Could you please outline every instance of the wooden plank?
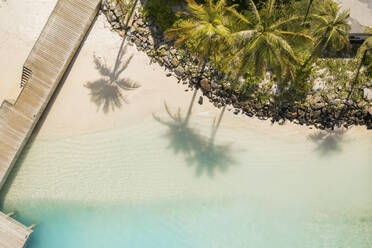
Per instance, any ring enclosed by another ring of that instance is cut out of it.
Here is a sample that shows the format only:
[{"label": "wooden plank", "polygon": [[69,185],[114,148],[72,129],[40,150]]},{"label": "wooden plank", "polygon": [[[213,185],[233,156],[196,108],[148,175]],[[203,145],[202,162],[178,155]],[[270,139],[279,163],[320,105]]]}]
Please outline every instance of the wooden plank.
[{"label": "wooden plank", "polygon": [[[30,53],[24,65],[27,70],[24,70],[28,79],[14,104],[4,101],[0,108],[0,188],[2,187],[14,164],[31,134],[45,108],[79,47],[81,42],[86,34],[96,15],[100,4],[100,0],[59,0],[50,16],[33,48]],[[0,248],[22,248],[33,230],[26,227],[0,212]]]},{"label": "wooden plank", "polygon": [[8,216],[0,212],[0,247],[3,248],[14,248],[23,247],[31,233],[33,232],[32,229],[28,228],[17,222]]}]

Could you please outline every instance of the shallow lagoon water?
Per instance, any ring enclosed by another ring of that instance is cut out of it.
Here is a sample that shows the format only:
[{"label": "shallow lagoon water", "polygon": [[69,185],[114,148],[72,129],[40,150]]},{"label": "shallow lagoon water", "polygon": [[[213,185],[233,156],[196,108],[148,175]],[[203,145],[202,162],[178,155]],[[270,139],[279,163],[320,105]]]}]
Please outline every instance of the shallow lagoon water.
[{"label": "shallow lagoon water", "polygon": [[[63,247],[260,247],[266,248],[313,247],[344,247],[363,248],[372,246],[372,140],[369,132],[323,133],[315,132],[311,135],[280,127],[256,129],[242,126],[225,126],[223,121],[212,143],[210,138],[212,118],[193,118],[186,128],[163,125],[150,116],[140,124],[130,125],[120,128],[55,139],[45,139],[37,137],[28,145],[3,193],[3,209],[7,211],[14,210],[18,213],[17,218],[27,224],[38,224],[26,248]],[[169,117],[164,114],[160,118],[169,121]],[[190,144],[198,148],[190,151]]]}]

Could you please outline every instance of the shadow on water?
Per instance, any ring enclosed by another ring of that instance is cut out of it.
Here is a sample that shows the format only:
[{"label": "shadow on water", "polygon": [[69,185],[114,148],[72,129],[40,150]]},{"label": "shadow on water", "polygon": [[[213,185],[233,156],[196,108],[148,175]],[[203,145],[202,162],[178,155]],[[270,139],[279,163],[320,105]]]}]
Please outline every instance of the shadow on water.
[{"label": "shadow on water", "polygon": [[309,135],[308,138],[318,146],[314,150],[319,153],[322,156],[327,156],[338,153],[342,152],[342,148],[341,144],[344,140],[344,135],[346,131],[342,129],[337,130],[321,131],[320,131],[314,134]]},{"label": "shadow on water", "polygon": [[215,171],[225,172],[231,165],[235,164],[235,162],[231,155],[231,145],[220,145],[215,143],[215,138],[225,111],[225,106],[222,110],[217,122],[214,121],[212,128],[211,137],[206,137],[201,134],[194,128],[190,127],[190,119],[193,105],[195,101],[197,90],[195,90],[185,118],[183,118],[181,114],[181,109],[179,108],[176,114],[172,114],[168,106],[165,103],[165,108],[171,120],[167,121],[162,119],[155,115],[153,115],[156,120],[169,128],[165,136],[170,142],[168,148],[173,150],[176,154],[180,153],[184,155],[187,163],[191,166],[196,165],[196,175],[201,177],[204,173],[210,177],[214,177]]},{"label": "shadow on water", "polygon": [[127,46],[121,47],[114,66],[112,70],[107,66],[105,62],[94,55],[93,57],[95,66],[98,71],[102,77],[99,79],[92,82],[87,82],[84,86],[90,90],[91,100],[93,102],[97,105],[97,111],[102,108],[103,111],[106,115],[110,110],[114,111],[122,106],[123,102],[127,103],[126,97],[124,96],[122,92],[132,90],[140,87],[140,85],[128,78],[120,77],[122,73],[126,70],[132,59],[134,55],[132,55],[126,60],[122,61],[122,57],[123,57],[127,50]]}]

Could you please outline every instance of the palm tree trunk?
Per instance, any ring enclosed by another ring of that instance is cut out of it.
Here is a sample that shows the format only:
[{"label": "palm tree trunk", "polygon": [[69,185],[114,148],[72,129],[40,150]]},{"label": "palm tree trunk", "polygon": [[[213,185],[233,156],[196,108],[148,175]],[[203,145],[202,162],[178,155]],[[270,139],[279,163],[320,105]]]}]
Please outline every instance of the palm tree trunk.
[{"label": "palm tree trunk", "polygon": [[310,0],[309,4],[308,5],[307,9],[303,23],[304,24],[306,22],[310,9],[313,2],[313,0]]},{"label": "palm tree trunk", "polygon": [[207,62],[206,61],[205,59],[204,61],[199,72],[199,78],[201,78],[205,70]]},{"label": "palm tree trunk", "polygon": [[[328,42],[324,42],[326,43],[320,48],[322,49],[318,50],[318,46],[315,47],[312,53],[302,66],[302,70],[303,69],[316,57],[320,57],[318,56],[321,55],[327,47],[328,46]],[[327,37],[326,37],[323,39],[327,39]]]},{"label": "palm tree trunk", "polygon": [[362,66],[367,53],[367,49],[363,54],[363,55],[359,64],[356,75],[353,81],[352,82],[351,88],[348,94],[347,99],[348,101],[351,96],[353,92],[355,87],[357,84],[360,73],[361,68]]},{"label": "palm tree trunk", "polygon": [[[122,41],[117,57],[115,63],[113,72],[116,73],[117,70],[121,60],[124,54],[123,55],[123,50],[126,38],[127,33],[126,31]],[[127,20],[126,25],[125,23],[125,28],[127,28],[129,24],[129,22],[133,14],[135,9],[138,2],[138,0],[135,0],[135,1],[132,8]]]},{"label": "palm tree trunk", "polygon": [[[346,100],[347,102],[350,98],[351,97],[356,85],[357,85],[358,80],[361,68],[367,52],[366,50],[363,54],[362,58],[359,64],[356,75],[353,81],[352,82],[351,88],[347,96]],[[346,105],[343,105],[345,106],[341,109],[340,113],[337,118],[339,121],[342,118],[346,110]]]}]

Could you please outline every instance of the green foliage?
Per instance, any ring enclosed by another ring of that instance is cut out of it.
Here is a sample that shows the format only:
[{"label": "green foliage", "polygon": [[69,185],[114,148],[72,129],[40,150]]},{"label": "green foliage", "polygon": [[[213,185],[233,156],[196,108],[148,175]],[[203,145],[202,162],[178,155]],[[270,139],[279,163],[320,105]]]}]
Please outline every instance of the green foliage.
[{"label": "green foliage", "polygon": [[370,78],[372,79],[372,53],[368,53],[366,56],[364,63],[364,64],[366,67],[366,75]]},{"label": "green foliage", "polygon": [[163,33],[166,30],[173,26],[173,25],[177,20],[176,14],[172,11],[172,7],[176,5],[179,2],[176,0],[171,0],[173,1],[165,0],[150,0],[145,5],[143,10],[143,14],[145,17],[155,21],[159,29],[159,32]]},{"label": "green foliage", "polygon": [[[272,94],[271,87],[274,82],[268,81],[261,83],[269,71],[281,91],[275,98],[281,102],[301,103],[311,90],[315,79],[322,76],[336,87],[341,86],[342,90],[346,93],[357,66],[356,60],[319,60],[318,57],[327,49],[341,50],[348,45],[348,34],[349,26],[346,21],[348,15],[348,11],[341,11],[339,5],[332,0],[313,0],[306,23],[304,19],[310,0],[194,0],[187,0],[187,10],[185,14],[176,16],[172,11],[173,4],[165,0],[152,0],[145,7],[145,14],[155,18],[161,30],[165,30],[165,36],[169,39],[176,39],[175,46],[180,47],[183,54],[197,54],[200,62],[208,61],[212,66],[228,76],[228,84],[224,81],[223,86],[239,93],[242,98],[249,98],[254,97],[262,102],[268,101]],[[367,69],[368,75],[372,76],[372,66],[368,67],[372,60],[372,55],[368,55],[364,62]],[[326,71],[325,75],[318,75],[322,68]],[[360,81],[364,82],[366,73],[362,74]],[[316,61],[316,68],[311,66]]]},{"label": "green foliage", "polygon": [[126,23],[127,24],[130,18],[130,13],[132,13],[132,10],[136,7],[135,4],[135,0],[112,0],[115,1],[120,7],[121,11],[123,14],[121,17],[121,19],[122,23]]},{"label": "green foliage", "polygon": [[178,47],[185,44],[190,51],[197,51],[200,64],[205,63],[210,57],[218,59],[217,58],[220,51],[227,47],[227,38],[231,34],[230,30],[227,26],[228,20],[226,15],[227,11],[227,7],[224,0],[219,0],[216,4],[211,1],[205,4],[199,4],[192,0],[187,0],[187,14],[171,28],[164,32],[167,39],[175,39],[175,46]]},{"label": "green foliage", "polygon": [[348,33],[350,26],[347,21],[347,19],[349,16],[349,11],[341,11],[340,5],[332,0],[318,0],[314,2],[310,17],[310,27],[312,36],[316,39],[316,44],[311,55],[310,55],[305,63],[305,65],[314,61],[327,49],[332,49],[336,51],[340,51],[345,48],[349,46],[349,40]]},{"label": "green foliage", "polygon": [[237,75],[247,72],[248,70],[256,76],[263,77],[266,71],[270,71],[276,76],[279,81],[286,81],[289,77],[294,82],[294,77],[295,67],[300,65],[301,61],[294,47],[296,41],[307,42],[312,41],[312,37],[307,34],[300,29],[298,24],[303,17],[291,15],[281,18],[282,14],[275,6],[276,0],[268,0],[263,8],[259,11],[251,0],[252,14],[242,15],[235,9],[231,11],[234,16],[241,25],[234,26],[234,41],[236,52],[233,56],[231,61],[237,66]]}]

